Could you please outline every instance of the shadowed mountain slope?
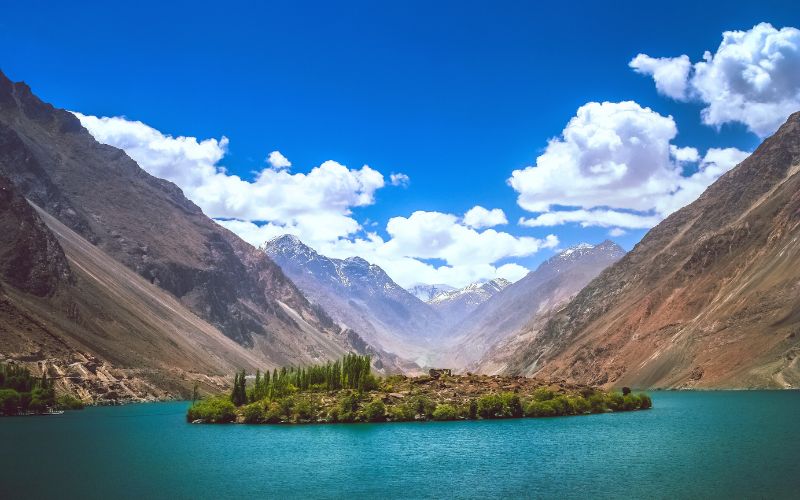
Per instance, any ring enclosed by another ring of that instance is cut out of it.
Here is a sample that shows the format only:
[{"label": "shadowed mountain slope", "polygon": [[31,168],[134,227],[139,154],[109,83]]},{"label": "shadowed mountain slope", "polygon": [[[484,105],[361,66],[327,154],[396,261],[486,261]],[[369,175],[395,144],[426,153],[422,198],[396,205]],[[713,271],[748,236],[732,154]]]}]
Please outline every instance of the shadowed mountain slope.
[{"label": "shadowed mountain slope", "polygon": [[349,351],[374,353],[380,368],[392,369],[392,358],[372,349],[354,332],[341,329],[319,308],[311,305],[296,287],[268,257],[207,217],[172,183],[149,175],[121,150],[97,142],[80,124],[76,117],[39,100],[24,83],[13,83],[0,72],[0,175],[6,176],[20,194],[110,258],[174,297],[187,309],[270,365],[303,364],[334,358]]}]

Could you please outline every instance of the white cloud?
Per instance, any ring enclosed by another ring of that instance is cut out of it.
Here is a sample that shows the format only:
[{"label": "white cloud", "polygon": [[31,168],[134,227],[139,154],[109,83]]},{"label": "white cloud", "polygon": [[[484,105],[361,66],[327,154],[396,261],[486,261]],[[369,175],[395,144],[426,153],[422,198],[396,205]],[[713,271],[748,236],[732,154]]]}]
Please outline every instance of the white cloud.
[{"label": "white cloud", "polygon": [[503,278],[511,282],[515,282],[522,278],[529,273],[529,270],[523,266],[515,263],[509,263],[501,266],[497,268],[496,273],[497,278]]},{"label": "white cloud", "polygon": [[497,208],[489,210],[481,206],[476,205],[465,213],[463,220],[465,225],[469,226],[476,229],[492,227],[499,225],[503,225],[508,223],[506,216],[502,209]]},{"label": "white cloud", "polygon": [[[670,143],[678,133],[672,116],[663,116],[634,102],[589,102],[580,108],[564,129],[561,136],[550,140],[543,154],[538,157],[535,165],[513,171],[509,184],[519,193],[518,204],[530,212],[540,213],[536,217],[520,220],[520,224],[532,227],[576,223],[586,226],[630,228],[649,228],[674,211],[697,198],[705,188],[747,154],[730,148],[725,155],[710,149],[708,154],[719,156],[719,161],[700,160],[699,152],[693,147],[680,148]],[[686,164],[699,162],[697,172],[688,177],[683,175]]]},{"label": "white cloud", "polygon": [[702,119],[705,124],[719,127],[725,123],[740,122],[760,137],[770,135],[794,112],[800,110],[800,30],[792,27],[777,29],[768,23],[761,23],[746,31],[727,31],[722,34],[722,41],[714,54],[706,50],[702,60],[687,68],[688,56],[655,59],[641,53],[629,63],[639,73],[653,76],[658,92],[679,100],[697,100],[706,106],[702,111]]},{"label": "white cloud", "polygon": [[373,204],[375,191],[384,186],[384,179],[381,173],[365,165],[359,169],[350,169],[334,161],[327,161],[307,173],[291,173],[284,169],[291,163],[277,151],[270,154],[271,168],[266,168],[257,173],[253,182],[228,173],[219,163],[225,155],[228,142],[227,138],[199,140],[193,137],[171,137],[139,121],[131,121],[121,117],[101,118],[76,113],[81,122],[98,141],[124,149],[141,167],[153,175],[175,182],[209,217],[269,222],[268,227],[282,228],[283,232],[294,232],[311,241],[353,234],[361,228],[351,216],[351,208]]},{"label": "white cloud", "polygon": [[635,229],[644,229],[652,227],[661,221],[661,217],[653,215],[643,215],[615,210],[601,209],[588,210],[578,209],[576,210],[562,210],[544,213],[532,218],[521,218],[518,224],[529,227],[546,227],[562,225],[569,223],[578,223],[583,227],[597,226],[602,227],[618,226]]},{"label": "white cloud", "polygon": [[679,57],[667,58],[655,58],[642,54],[638,54],[628,65],[638,73],[652,76],[655,81],[657,89],[660,93],[677,100],[686,100],[687,78],[692,66],[688,56],[684,55]]},{"label": "white cloud", "polygon": [[619,237],[624,235],[628,232],[620,228],[613,228],[607,233],[612,237]]},{"label": "white cloud", "polygon": [[281,152],[276,150],[271,152],[268,156],[267,161],[273,168],[278,169],[288,168],[292,166],[292,164]]},{"label": "white cloud", "polygon": [[404,188],[409,186],[410,180],[409,176],[403,173],[390,173],[390,185],[395,186],[403,187]]},{"label": "white cloud", "polygon": [[[229,174],[220,163],[226,152],[227,138],[201,140],[191,137],[171,137],[143,123],[119,117],[101,118],[75,113],[82,123],[98,141],[122,148],[149,173],[176,183],[208,215],[252,244],[259,246],[275,236],[292,233],[323,254],[335,257],[360,256],[383,267],[400,285],[409,286],[417,282],[446,283],[461,286],[483,279],[516,276],[527,271],[522,266],[507,264],[498,267],[494,264],[503,259],[527,256],[545,248],[554,248],[559,242],[553,234],[543,239],[520,237],[490,229],[482,231],[466,225],[458,216],[439,212],[415,212],[407,217],[393,217],[386,225],[387,239],[364,229],[351,215],[352,208],[374,204],[376,191],[384,186],[384,175],[366,165],[358,169],[350,169],[334,161],[327,161],[307,173],[289,173],[289,161],[276,151],[269,155],[270,167],[257,172],[252,181]],[[406,174],[392,174],[390,182],[401,185],[408,183]],[[496,218],[496,211],[486,211]],[[434,265],[427,259],[438,259]]]}]

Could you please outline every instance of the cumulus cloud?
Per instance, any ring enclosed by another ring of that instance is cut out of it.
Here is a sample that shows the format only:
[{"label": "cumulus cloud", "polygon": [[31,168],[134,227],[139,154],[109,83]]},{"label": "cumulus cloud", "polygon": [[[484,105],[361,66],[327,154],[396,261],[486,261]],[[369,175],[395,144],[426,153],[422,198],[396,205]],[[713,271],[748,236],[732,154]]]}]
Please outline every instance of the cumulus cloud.
[{"label": "cumulus cloud", "polygon": [[410,180],[409,176],[403,173],[390,173],[390,184],[393,186],[403,187],[404,188],[409,186]]},{"label": "cumulus cloud", "polygon": [[620,228],[613,228],[607,233],[612,237],[619,237],[624,235],[628,233],[624,230]]},{"label": "cumulus cloud", "polygon": [[687,79],[692,66],[689,57],[685,55],[679,57],[655,58],[642,54],[638,54],[628,65],[638,73],[652,76],[655,81],[657,89],[661,94],[665,95],[677,100],[685,100],[688,84]]},{"label": "cumulus cloud", "polygon": [[508,223],[506,216],[502,209],[497,208],[489,210],[481,206],[476,205],[465,213],[463,220],[465,225],[476,229],[492,227],[499,225],[503,225]]},{"label": "cumulus cloud", "polygon": [[[143,123],[119,117],[101,118],[74,113],[98,141],[122,148],[149,173],[176,183],[187,196],[220,224],[257,246],[281,234],[293,234],[323,254],[343,258],[357,255],[381,266],[401,285],[408,286],[418,282],[445,283],[460,287],[476,280],[518,276],[528,271],[515,264],[495,265],[503,259],[527,256],[546,248],[554,248],[559,242],[553,235],[544,238],[518,237],[491,229],[480,231],[455,215],[438,212],[415,212],[407,217],[392,217],[386,225],[387,239],[366,230],[352,216],[352,208],[374,204],[376,191],[385,185],[383,174],[365,165],[353,170],[330,159],[306,173],[291,173],[287,169],[291,164],[278,150],[269,154],[267,168],[255,173],[252,181],[229,173],[221,163],[228,146],[228,138],[199,140],[193,137],[169,136]],[[409,176],[399,173],[390,176],[390,183],[397,185],[407,184]],[[497,221],[498,214],[495,210],[486,212]]]},{"label": "cumulus cloud", "polygon": [[268,156],[267,161],[273,168],[278,169],[289,168],[292,164],[281,152],[276,150],[271,152]]},{"label": "cumulus cloud", "polygon": [[373,204],[375,192],[384,186],[383,174],[365,165],[359,169],[350,169],[334,161],[327,161],[305,173],[291,173],[285,169],[291,163],[276,150],[268,156],[271,166],[257,173],[252,181],[230,174],[219,163],[225,155],[228,144],[228,138],[199,140],[193,137],[174,137],[163,133],[141,122],[118,117],[97,117],[74,113],[98,141],[124,149],[141,167],[153,175],[174,182],[209,216],[215,218],[266,221],[270,223],[267,227],[281,227],[286,232],[297,232],[306,237],[335,234],[339,236],[351,234],[359,230],[360,226],[351,216],[351,208]]},{"label": "cumulus cloud", "polygon": [[[663,116],[632,101],[616,103],[588,103],[578,109],[559,137],[550,140],[543,154],[537,158],[536,164],[513,172],[508,182],[518,193],[518,205],[538,216],[520,219],[520,224],[532,227],[577,223],[583,226],[595,226],[643,229],[651,227],[674,211],[697,198],[706,187],[748,154],[731,148],[723,154],[718,150],[710,150],[702,160],[697,149],[689,147],[678,147],[671,143],[677,134],[677,127],[671,116]],[[697,171],[689,176],[683,175],[687,164],[696,164]]]},{"label": "cumulus cloud", "polygon": [[714,54],[709,51],[704,52],[703,60],[690,65],[688,56],[655,58],[640,53],[629,64],[638,73],[652,76],[659,92],[678,100],[694,100],[703,103],[702,119],[705,124],[718,127],[726,123],[739,122],[761,138],[770,135],[794,112],[800,110],[800,30],[792,27],[777,29],[768,23],[761,23],[746,31],[727,31],[722,34],[722,41]]}]

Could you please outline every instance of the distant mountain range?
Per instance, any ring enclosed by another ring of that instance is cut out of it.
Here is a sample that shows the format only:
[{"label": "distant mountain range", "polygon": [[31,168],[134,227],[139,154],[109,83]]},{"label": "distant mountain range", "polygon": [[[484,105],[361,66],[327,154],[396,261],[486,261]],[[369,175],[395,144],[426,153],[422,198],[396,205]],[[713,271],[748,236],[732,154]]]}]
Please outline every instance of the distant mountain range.
[{"label": "distant mountain range", "polygon": [[479,283],[473,283],[461,289],[445,290],[440,291],[427,302],[441,315],[447,324],[451,325],[460,321],[482,304],[511,284],[508,280],[499,278]]},{"label": "distant mountain range", "polygon": [[[626,252],[612,241],[605,241],[597,245],[583,244],[567,249],[546,261],[520,280],[504,288],[482,304],[455,326],[451,339],[448,360],[452,365],[477,369],[476,363],[487,356],[487,351],[496,344],[519,332],[522,327],[544,316],[565,303],[608,266],[620,259]],[[494,367],[486,366],[482,371],[493,371]]]},{"label": "distant mountain range", "polygon": [[456,290],[456,287],[445,284],[417,284],[408,289],[408,291],[424,302],[428,302],[441,292],[446,292]]},{"label": "distant mountain range", "polygon": [[333,318],[343,327],[351,328],[361,333],[368,342],[426,366],[430,361],[427,354],[436,343],[444,328],[444,320],[434,309],[394,282],[381,268],[358,257],[343,259],[329,258],[321,255],[292,235],[284,235],[268,241],[262,248],[298,286],[310,300],[330,312]]},{"label": "distant mountain range", "polygon": [[609,386],[668,387],[800,387],[800,113],[794,113],[774,135],[763,142],[751,156],[718,179],[696,201],[679,210],[652,229],[632,251],[597,277],[551,319],[529,331],[529,340],[503,362],[503,372],[541,375]]}]

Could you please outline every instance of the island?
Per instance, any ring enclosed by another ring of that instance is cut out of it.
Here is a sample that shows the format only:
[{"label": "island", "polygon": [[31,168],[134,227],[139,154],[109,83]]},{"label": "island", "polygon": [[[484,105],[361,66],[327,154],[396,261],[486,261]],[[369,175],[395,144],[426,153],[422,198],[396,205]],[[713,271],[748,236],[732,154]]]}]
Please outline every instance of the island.
[{"label": "island", "polygon": [[650,409],[652,405],[651,397],[644,393],[635,394],[625,387],[621,392],[603,390],[593,387],[529,378],[467,374],[454,376],[450,370],[430,370],[428,375],[411,377],[402,375],[378,377],[373,373],[369,356],[349,354],[342,359],[324,364],[305,367],[286,367],[248,377],[244,370],[236,374],[230,394],[211,396],[193,401],[187,412],[187,421],[193,423],[223,423],[278,424],[435,421],[567,416]]}]

